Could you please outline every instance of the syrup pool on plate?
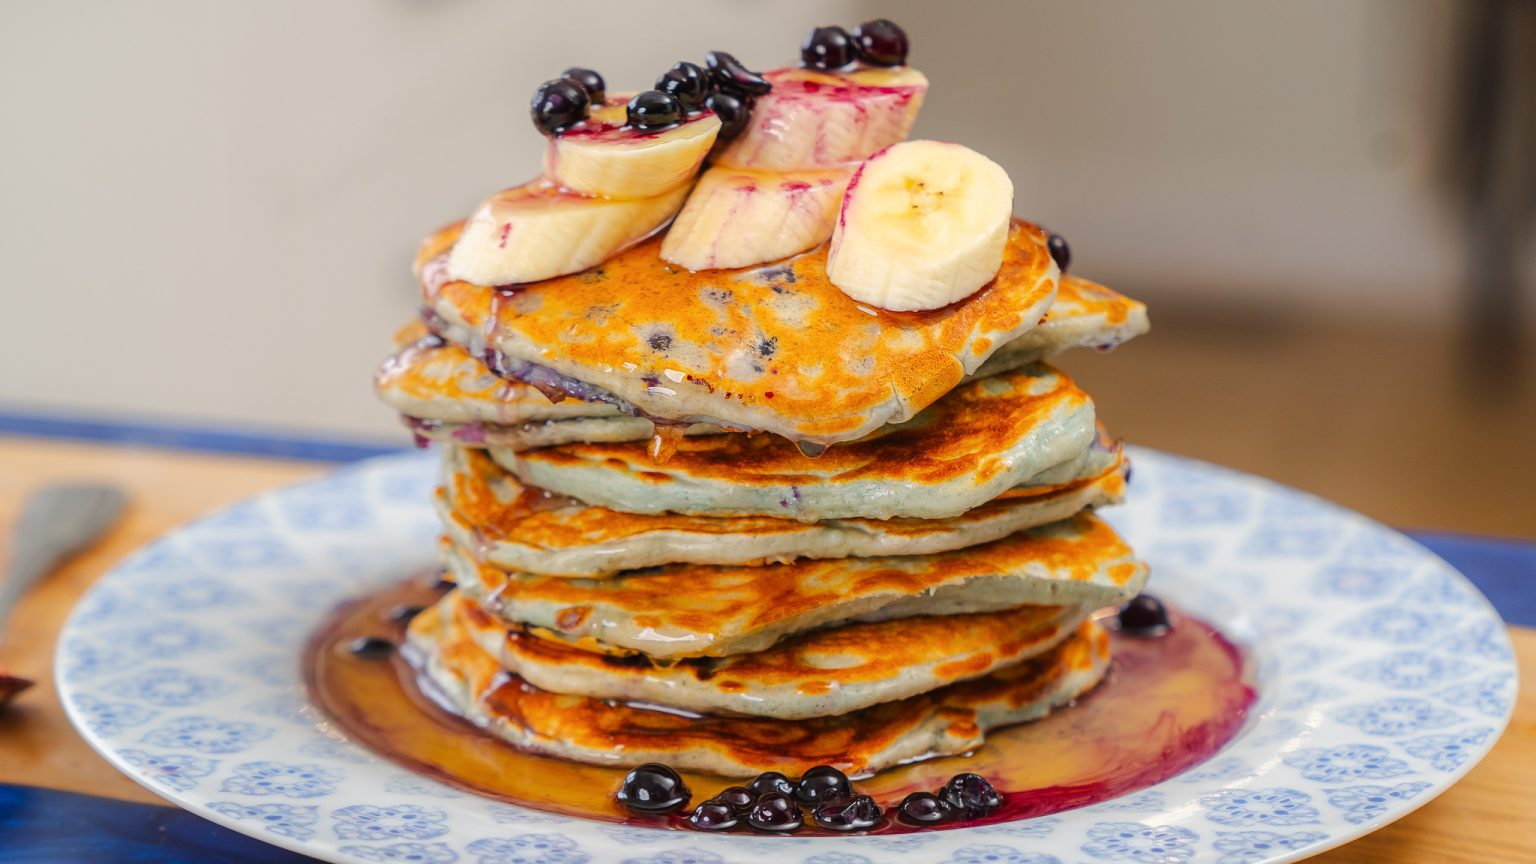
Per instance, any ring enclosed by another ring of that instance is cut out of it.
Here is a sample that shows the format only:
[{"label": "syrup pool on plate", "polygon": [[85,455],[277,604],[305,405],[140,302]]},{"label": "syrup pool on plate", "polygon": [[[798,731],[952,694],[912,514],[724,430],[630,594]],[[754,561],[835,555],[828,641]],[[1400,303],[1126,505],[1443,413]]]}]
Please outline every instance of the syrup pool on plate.
[{"label": "syrup pool on plate", "polygon": [[[1156,784],[1209,758],[1240,730],[1255,696],[1243,654],[1208,623],[1170,607],[1171,631],[1155,639],[1112,633],[1114,659],[1107,677],[1095,690],[1039,721],[991,732],[982,748],[968,756],[944,757],[896,768],[856,781],[857,791],[872,796],[888,813],[878,834],[1001,822],[1046,815],[1106,800]],[[415,672],[398,651],[385,656],[352,650],[360,638],[383,637],[400,644],[407,619],[399,610],[430,605],[443,590],[435,576],[417,578],[337,609],[312,638],[303,661],[311,696],[346,737],[415,772],[489,798],[562,815],[686,830],[688,809],[666,816],[640,816],[621,807],[614,798],[627,769],[575,763],[521,751],[438,706],[417,684]],[[984,818],[919,829],[894,821],[892,810],[908,793],[934,790],[962,771],[986,776],[1004,796],[1002,807]],[[744,779],[684,772],[695,805]],[[808,823],[802,834],[823,833]]]}]

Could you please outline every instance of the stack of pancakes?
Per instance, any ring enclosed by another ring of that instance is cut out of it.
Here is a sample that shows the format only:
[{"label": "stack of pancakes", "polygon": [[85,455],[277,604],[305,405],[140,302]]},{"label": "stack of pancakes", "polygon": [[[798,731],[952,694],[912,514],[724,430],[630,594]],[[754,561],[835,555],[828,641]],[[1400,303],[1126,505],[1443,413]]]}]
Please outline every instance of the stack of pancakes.
[{"label": "stack of pancakes", "polygon": [[928,313],[892,313],[857,304],[827,281],[825,249],[759,268],[690,273],[662,262],[654,239],[583,273],[501,290],[448,280],[441,263],[459,227],[429,237],[416,261],[427,308],[379,373],[378,391],[424,439],[441,442],[445,467],[435,501],[443,523],[442,562],[456,588],[411,623],[409,653],[440,700],[492,733],[530,750],[598,764],[631,765],[652,761],[733,776],[830,764],[856,774],[979,746],[987,729],[1038,718],[1096,685],[1108,666],[1108,640],[1091,613],[1137,594],[1147,575],[1126,544],[1091,511],[1122,498],[1128,468],[1119,447],[1097,423],[1091,399],[1043,359],[1072,346],[1111,347],[1146,330],[1145,307],[1096,284],[1058,274],[1040,228],[1015,222],[999,276],[971,298]]}]

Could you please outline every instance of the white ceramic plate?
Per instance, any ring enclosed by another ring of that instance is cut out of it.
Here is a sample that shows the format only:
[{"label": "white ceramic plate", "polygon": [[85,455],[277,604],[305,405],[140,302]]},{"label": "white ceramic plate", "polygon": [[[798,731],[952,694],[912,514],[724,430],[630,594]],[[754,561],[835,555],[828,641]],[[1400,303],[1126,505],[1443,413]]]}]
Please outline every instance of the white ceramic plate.
[{"label": "white ceramic plate", "polygon": [[628,828],[551,815],[483,800],[409,773],[336,737],[305,696],[298,666],[305,637],[333,604],[430,566],[437,531],[428,496],[436,470],[435,453],[366,461],[318,481],[259,497],[162,537],[102,578],[77,607],[59,640],[59,687],[71,718],[89,742],[119,769],[185,809],[275,844],[336,862],[404,861],[477,864],[700,864],[726,862],[1029,864],[1092,862],[1265,864],[1302,858],[1369,832],[1418,807],[1453,784],[1491,748],[1513,709],[1516,673],[1509,639],[1495,611],[1458,573],[1411,541],[1354,513],[1259,479],[1150,451],[1135,450],[1131,504],[1106,513],[1154,568],[1151,590],[1212,621],[1248,650],[1256,663],[1259,700],[1246,728],[1214,759],[1164,783],[1118,799],[1049,817],[991,826],[884,837],[792,838]]}]

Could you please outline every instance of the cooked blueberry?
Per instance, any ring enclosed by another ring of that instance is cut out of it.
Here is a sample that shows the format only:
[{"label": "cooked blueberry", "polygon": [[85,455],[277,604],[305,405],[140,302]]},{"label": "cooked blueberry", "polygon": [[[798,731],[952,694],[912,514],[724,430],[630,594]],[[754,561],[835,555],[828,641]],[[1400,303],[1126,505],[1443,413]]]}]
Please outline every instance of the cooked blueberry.
[{"label": "cooked blueberry", "polygon": [[685,805],[691,796],[691,792],[677,773],[668,766],[657,763],[646,763],[635,768],[627,774],[616,797],[620,803],[632,810],[647,813],[661,813],[673,811]]},{"label": "cooked blueberry", "polygon": [[776,793],[788,796],[793,795],[795,787],[785,775],[777,772],[766,772],[759,775],[748,784],[747,789],[755,799],[770,793]]},{"label": "cooked blueberry", "polygon": [[738,815],[730,805],[717,799],[712,799],[698,805],[693,811],[688,819],[689,824],[698,829],[709,831],[727,830],[738,824]]},{"label": "cooked blueberry", "polygon": [[531,104],[531,115],[534,124],[539,131],[548,136],[553,136],[586,119],[590,102],[587,91],[580,85],[573,81],[565,79],[556,79],[542,83],[534,94]]},{"label": "cooked blueberry", "polygon": [[853,61],[854,57],[852,40],[847,32],[838,26],[826,26],[812,29],[804,39],[801,50],[802,64],[807,67],[823,70],[841,69]]},{"label": "cooked blueberry", "polygon": [[898,806],[898,816],[902,821],[922,825],[938,823],[949,819],[954,809],[942,799],[932,793],[921,791],[909,794]]},{"label": "cooked blueberry", "polygon": [[701,108],[711,89],[711,80],[709,74],[696,64],[684,61],[676,64],[657,79],[655,85],[656,89],[670,94],[682,104],[685,110],[691,112]]},{"label": "cooked blueberry", "polygon": [[717,136],[719,140],[729,140],[739,135],[746,127],[750,118],[750,106],[740,96],[727,92],[718,91],[708,95],[704,101],[704,107],[713,112],[720,120],[721,126]]},{"label": "cooked blueberry", "polygon": [[456,587],[456,583],[445,575],[439,575],[434,581],[431,586],[432,590],[441,593],[445,593],[452,590]]},{"label": "cooked blueberry", "polygon": [[830,802],[816,808],[812,814],[816,824],[829,830],[840,831],[854,831],[870,829],[882,821],[882,810],[872,797],[867,795],[858,795],[849,799]]},{"label": "cooked blueberry", "polygon": [[747,816],[749,825],[760,830],[778,832],[788,832],[796,830],[803,825],[803,816],[797,804],[787,795],[776,792],[770,792],[758,798]]},{"label": "cooked blueberry", "polygon": [[1170,624],[1166,608],[1160,600],[1151,595],[1141,594],[1129,601],[1119,610],[1117,618],[1120,630],[1128,635],[1139,636],[1161,636],[1169,631]]},{"label": "cooked blueberry", "polygon": [[751,807],[757,796],[749,790],[740,786],[732,786],[721,790],[712,800],[727,804],[739,815],[745,815]]},{"label": "cooked blueberry", "polygon": [[662,129],[676,124],[683,119],[684,111],[682,104],[671,94],[658,90],[641,91],[629,101],[627,108],[627,122],[631,127],[641,130]]},{"label": "cooked blueberry", "polygon": [[988,815],[1001,805],[1002,797],[988,780],[974,773],[955,774],[937,794],[943,801],[970,818],[975,818]]},{"label": "cooked blueberry", "polygon": [[1048,240],[1048,250],[1062,273],[1067,271],[1071,261],[1071,252],[1068,243],[1060,234],[1051,233]]},{"label": "cooked blueberry", "polygon": [[349,644],[349,649],[352,654],[361,658],[370,660],[379,659],[389,656],[394,649],[394,643],[387,639],[374,636],[359,636]]},{"label": "cooked blueberry", "polygon": [[817,766],[806,771],[799,781],[794,793],[797,800],[808,806],[832,802],[848,798],[852,793],[851,785],[846,775],[839,770],[830,766]]},{"label": "cooked blueberry", "polygon": [[582,87],[587,93],[590,104],[599,105],[605,101],[606,93],[604,78],[597,72],[590,69],[579,67],[573,67],[565,70],[561,77],[570,80]]},{"label": "cooked blueberry", "polygon": [[886,66],[900,66],[905,64],[909,46],[907,34],[900,26],[887,19],[878,19],[860,24],[852,33],[853,48],[860,59],[873,65]]},{"label": "cooked blueberry", "polygon": [[706,54],[706,67],[718,87],[747,95],[760,95],[768,93],[773,86],[758,73],[748,69],[732,55],[723,51],[711,51]]},{"label": "cooked blueberry", "polygon": [[404,604],[400,604],[395,606],[389,611],[388,616],[391,621],[402,624],[407,623],[423,611],[423,607],[414,605]]}]

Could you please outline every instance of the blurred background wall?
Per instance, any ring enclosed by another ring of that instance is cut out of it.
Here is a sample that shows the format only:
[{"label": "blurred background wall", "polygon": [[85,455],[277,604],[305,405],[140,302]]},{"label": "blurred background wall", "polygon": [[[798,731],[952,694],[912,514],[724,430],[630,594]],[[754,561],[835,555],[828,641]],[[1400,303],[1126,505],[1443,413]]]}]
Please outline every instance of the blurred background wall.
[{"label": "blurred background wall", "polygon": [[[1503,466],[1536,484],[1529,457],[1498,446],[1536,428],[1526,335],[1536,316],[1515,275],[1479,294],[1468,218],[1467,142],[1490,137],[1467,113],[1467,92],[1490,93],[1474,60],[1493,56],[1487,39],[1532,27],[1532,3],[1365,0],[1114,2],[694,2],[685,9],[629,2],[514,3],[485,0],[354,0],[245,2],[61,0],[0,5],[0,235],[6,266],[0,297],[0,410],[209,422],[399,441],[394,419],[371,399],[369,374],[417,303],[406,265],[421,234],[464,213],[484,194],[533,175],[541,142],[525,116],[531,88],[570,64],[598,67],[615,89],[643,87],[674,61],[725,48],[757,68],[795,62],[800,35],[813,24],[893,17],[913,34],[913,60],[934,82],[915,135],[959,140],[996,158],[1015,179],[1018,211],[1068,236],[1079,271],[1151,302],[1156,333],[1109,358],[1069,359],[1124,436],[1262,471],[1356,503],[1411,522],[1416,512],[1390,509],[1406,492],[1382,478],[1443,473],[1467,487],[1471,518],[1487,519],[1467,478]],[[1536,243],[1517,218],[1503,256],[1532,273]],[[1503,86],[1496,115],[1530,114],[1536,94]],[[1500,65],[1495,80],[1530,76],[1531,42],[1510,41],[1520,73]],[[1492,187],[1508,187],[1508,153]],[[1338,465],[1365,477],[1336,483]]]}]

